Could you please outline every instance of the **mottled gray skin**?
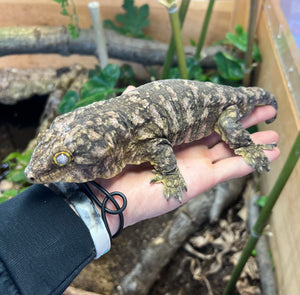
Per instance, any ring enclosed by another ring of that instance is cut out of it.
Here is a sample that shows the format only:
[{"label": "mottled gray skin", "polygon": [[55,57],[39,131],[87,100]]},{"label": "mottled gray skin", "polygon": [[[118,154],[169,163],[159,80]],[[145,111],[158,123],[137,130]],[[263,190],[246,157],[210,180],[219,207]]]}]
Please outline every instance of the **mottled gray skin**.
[{"label": "mottled gray skin", "polygon": [[[172,196],[181,200],[182,191],[187,189],[184,180],[179,171],[172,146],[196,140],[209,135],[215,131],[219,133],[224,141],[238,154],[242,155],[247,163],[260,172],[264,169],[269,170],[269,161],[262,150],[273,146],[257,145],[253,143],[248,132],[240,125],[239,120],[251,112],[256,105],[270,104],[277,110],[277,104],[273,95],[263,89],[255,87],[247,88],[243,87],[235,88],[196,81],[180,80],[164,80],[149,83],[139,87],[132,91],[115,98],[105,101],[97,102],[60,116],[55,119],[49,129],[41,133],[39,137],[39,142],[25,171],[27,178],[33,183],[46,183],[62,181],[67,182],[86,182],[98,178],[110,178],[121,172],[126,164],[139,164],[147,161],[154,165],[155,175],[150,182],[162,182],[164,186],[164,195],[168,198]],[[57,164],[56,155],[61,152],[65,153],[69,159],[68,163]]]}]

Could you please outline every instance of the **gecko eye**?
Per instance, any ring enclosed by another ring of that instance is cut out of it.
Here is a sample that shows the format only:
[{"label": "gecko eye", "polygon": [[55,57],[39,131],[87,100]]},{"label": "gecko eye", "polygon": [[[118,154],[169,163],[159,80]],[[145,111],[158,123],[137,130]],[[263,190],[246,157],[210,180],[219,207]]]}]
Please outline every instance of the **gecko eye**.
[{"label": "gecko eye", "polygon": [[53,159],[56,165],[60,166],[64,166],[71,162],[71,157],[70,153],[63,151],[64,152],[59,152],[54,155]]}]

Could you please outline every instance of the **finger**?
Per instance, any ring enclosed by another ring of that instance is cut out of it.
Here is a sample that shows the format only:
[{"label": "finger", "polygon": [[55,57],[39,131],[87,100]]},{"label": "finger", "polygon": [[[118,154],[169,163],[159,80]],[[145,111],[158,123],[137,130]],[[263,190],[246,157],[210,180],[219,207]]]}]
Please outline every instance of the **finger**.
[{"label": "finger", "polygon": [[241,119],[240,123],[241,122],[244,128],[248,128],[249,127],[257,124],[264,121],[268,120],[272,118],[276,115],[276,111],[273,107],[269,105],[264,105],[266,106],[259,106],[255,107],[253,111],[246,117]]},{"label": "finger", "polygon": [[[215,162],[214,167],[216,178],[216,183],[228,180],[229,179],[241,177],[246,175],[254,171],[254,170],[251,166],[247,165],[243,158],[240,156],[231,156],[233,157],[228,157]],[[278,134],[273,131],[265,131],[263,132],[259,132],[252,135],[252,139],[253,139],[255,143],[259,143],[266,144],[271,143],[278,142]],[[271,150],[264,150],[264,152],[271,162],[278,158],[280,154],[280,150],[276,147]]]},{"label": "finger", "polygon": [[[235,178],[239,178],[247,175],[254,171],[254,168],[246,164],[246,163],[241,156],[236,156],[234,157],[225,159],[221,161],[216,163],[215,168],[215,175],[217,176],[215,180],[216,184],[222,182]],[[280,154],[280,152],[278,148],[277,147],[272,150],[266,150],[264,151],[267,157],[269,158],[270,162],[272,162],[278,158]]]},{"label": "finger", "polygon": [[232,157],[234,156],[234,152],[232,148],[231,150],[228,145],[224,142],[222,141],[218,143],[211,148],[209,150],[212,163],[216,163],[216,162],[226,158]]},{"label": "finger", "polygon": [[[213,163],[214,163],[223,159],[234,156],[234,152],[233,150],[229,148],[228,144],[222,141],[217,144],[211,148],[209,149],[210,155],[210,157]],[[269,130],[271,131],[263,131],[255,133],[250,136],[254,143],[258,143],[265,144],[272,142],[269,140],[273,140],[274,143],[278,141],[278,135],[276,132]]]},{"label": "finger", "polygon": [[123,94],[124,92],[124,94],[129,92],[135,89],[137,87],[130,85],[124,90]]},{"label": "finger", "polygon": [[221,136],[215,132],[212,133],[212,134],[202,139],[201,140],[201,144],[205,145],[209,148],[213,147],[213,146],[222,141]]}]

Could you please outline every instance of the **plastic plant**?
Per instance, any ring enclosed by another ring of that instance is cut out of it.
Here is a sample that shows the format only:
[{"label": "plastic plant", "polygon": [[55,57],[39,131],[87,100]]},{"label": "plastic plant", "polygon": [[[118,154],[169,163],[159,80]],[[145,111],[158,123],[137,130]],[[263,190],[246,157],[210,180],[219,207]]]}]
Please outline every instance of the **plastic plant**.
[{"label": "plastic plant", "polygon": [[[220,41],[219,44],[228,45],[231,47],[230,52],[218,52],[214,57],[217,66],[218,74],[214,75],[212,80],[213,82],[223,84],[228,84],[234,86],[240,86],[246,72],[245,67],[245,59],[236,57],[240,55],[240,52],[246,53],[247,49],[248,35],[246,31],[240,25],[236,25],[234,33],[227,33],[224,40]],[[258,46],[253,43],[251,55],[253,60],[257,62],[261,62],[261,55]],[[249,65],[252,69],[253,64]]]},{"label": "plastic plant", "polygon": [[9,168],[9,170],[5,178],[9,181],[19,185],[22,188],[18,189],[11,189],[4,192],[3,192],[1,197],[0,198],[0,203],[16,195],[27,188],[27,187],[31,185],[27,180],[25,176],[24,171],[25,168],[29,162],[30,158],[31,158],[32,150],[26,150],[25,152],[21,153],[17,152],[13,152],[8,155],[3,161],[3,163],[7,164]]},{"label": "plastic plant", "polygon": [[231,279],[229,281],[224,291],[223,295],[228,295],[233,294],[233,290],[240,275],[245,265],[252,253],[260,236],[262,235],[264,228],[271,214],[272,210],[293,170],[296,165],[300,155],[300,132],[298,132],[297,136],[286,161],[271,191],[268,196],[265,204],[262,208],[259,216],[253,228],[239,260],[232,273]]},{"label": "plastic plant", "polygon": [[92,19],[95,38],[96,43],[97,47],[97,54],[99,59],[100,65],[102,69],[106,67],[108,64],[108,57],[105,37],[102,24],[100,12],[100,6],[98,2],[94,1],[89,3],[88,6],[91,16]]},{"label": "plastic plant", "polygon": [[115,15],[115,19],[117,23],[121,24],[121,26],[117,25],[111,20],[104,20],[104,28],[112,29],[121,34],[131,37],[148,39],[152,39],[143,33],[143,29],[148,26],[150,22],[149,18],[149,6],[146,4],[139,8],[134,5],[134,0],[125,0],[122,6],[126,13]]},{"label": "plastic plant", "polygon": [[208,6],[203,24],[202,29],[197,46],[195,56],[196,60],[200,58],[201,51],[203,47],[207,32],[210,19],[211,19],[211,16],[215,0],[210,0]]},{"label": "plastic plant", "polygon": [[75,4],[73,0],[70,0],[72,9],[72,12],[69,12],[68,9],[70,5],[69,2],[69,0],[52,0],[57,3],[61,6],[61,14],[64,16],[68,16],[70,20],[70,22],[68,25],[68,30],[73,39],[77,39],[79,36],[79,21],[77,13]]},{"label": "plastic plant", "polygon": [[258,7],[258,0],[252,0],[251,2],[249,19],[248,32],[247,44],[247,48],[245,56],[245,74],[243,80],[243,85],[245,86],[249,86],[250,82],[250,76],[252,68],[252,54],[254,43],[254,39],[256,28],[257,17]]},{"label": "plastic plant", "polygon": [[79,93],[73,90],[67,91],[61,102],[61,103],[57,111],[62,114],[73,110],[79,107],[87,105],[96,101],[103,100],[109,98],[109,94],[113,94],[117,92],[122,92],[124,89],[115,88],[115,84],[116,85],[120,76],[120,69],[118,65],[114,64],[109,64],[102,70],[96,66],[95,70],[91,70],[89,73],[89,79],[82,87]]},{"label": "plastic plant", "polygon": [[[170,69],[172,65],[173,59],[173,57],[175,53],[176,48],[175,47],[175,40],[173,35],[172,34],[171,40],[169,44],[169,46],[164,64],[163,69],[162,75],[162,79],[164,79],[168,78],[170,73]],[[183,0],[181,3],[181,5],[179,11],[179,17],[181,25],[182,28],[184,21],[188,8],[190,1],[191,0]]]},{"label": "plastic plant", "polygon": [[[208,81],[209,77],[208,76],[199,65],[199,63],[196,59],[192,57],[193,58],[188,58],[186,59],[188,74],[188,78],[189,80]],[[171,67],[168,77],[170,79],[179,79],[180,77],[179,67],[173,67],[172,69]]]},{"label": "plastic plant", "polygon": [[180,21],[179,16],[177,4],[177,0],[159,0],[159,2],[167,8],[170,17],[170,21],[172,29],[172,33],[174,37],[174,39],[177,55],[180,74],[181,78],[184,79],[188,79],[188,74],[186,62],[185,57],[184,47],[182,38]]}]

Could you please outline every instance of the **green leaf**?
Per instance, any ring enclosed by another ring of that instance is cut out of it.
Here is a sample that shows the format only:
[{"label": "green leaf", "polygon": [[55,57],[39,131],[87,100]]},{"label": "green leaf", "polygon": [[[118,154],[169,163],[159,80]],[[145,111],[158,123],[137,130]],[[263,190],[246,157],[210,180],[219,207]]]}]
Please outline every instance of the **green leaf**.
[{"label": "green leaf", "polygon": [[19,152],[13,152],[9,154],[3,161],[5,163],[7,163],[14,159],[19,159],[21,155]]},{"label": "green leaf", "polygon": [[197,42],[192,38],[190,38],[190,45],[196,47],[197,46]]},{"label": "green leaf", "polygon": [[225,79],[217,72],[208,76],[207,80],[215,84],[227,85],[235,87],[237,87],[241,86],[241,81],[239,80],[234,81],[226,79]]},{"label": "green leaf", "polygon": [[26,151],[22,153],[17,157],[18,163],[20,165],[26,166],[29,162],[33,152],[32,150],[26,150]]},{"label": "green leaf", "polygon": [[[23,192],[24,191],[29,187],[27,186],[28,187],[24,187],[20,189],[19,188],[19,193]],[[31,185],[32,184],[28,185],[31,186]]]},{"label": "green leaf", "polygon": [[69,14],[66,8],[64,6],[61,10],[61,15],[65,16],[69,16]]},{"label": "green leaf", "polygon": [[179,67],[173,67],[170,69],[169,76],[168,78],[171,79],[180,79],[180,76]]},{"label": "green leaf", "polygon": [[81,90],[81,98],[84,99],[89,97],[97,93],[100,93],[109,89],[112,89],[116,84],[120,76],[120,69],[118,65],[114,64],[108,64],[98,75],[94,76],[84,84]]},{"label": "green leaf", "polygon": [[131,66],[127,64],[125,64],[121,66],[120,71],[120,78],[122,81],[123,85],[131,85],[135,86],[137,85],[136,82],[135,74]]},{"label": "green leaf", "polygon": [[222,82],[225,80],[217,73],[214,74],[209,77],[209,81],[215,84],[226,84]]},{"label": "green leaf", "polygon": [[188,76],[190,80],[206,81],[208,76],[203,73],[203,70],[199,64],[198,60],[194,58],[187,58],[187,62]]},{"label": "green leaf", "polygon": [[80,99],[79,95],[76,91],[72,90],[68,90],[70,91],[67,91],[62,100],[58,109],[58,113],[62,114],[65,113],[69,112],[79,100]]},{"label": "green leaf", "polygon": [[0,203],[1,203],[8,200],[9,199],[13,197],[26,190],[29,187],[23,187],[25,188],[17,189],[12,189],[4,191],[0,197]]},{"label": "green leaf", "polygon": [[235,28],[235,34],[229,33],[226,34],[226,39],[228,42],[228,43],[233,45],[239,49],[244,52],[246,52],[247,48],[247,40],[248,36],[246,30],[245,32],[241,25],[237,25]]},{"label": "green leaf", "polygon": [[12,197],[16,196],[19,192],[19,190],[15,189],[9,189],[11,190],[7,190],[3,192],[1,197],[0,198],[0,203],[1,203],[11,198]]},{"label": "green leaf", "polygon": [[71,111],[77,108],[86,106],[97,101],[104,100],[106,99],[104,91],[100,93],[96,93],[85,98],[77,102],[73,107]]},{"label": "green leaf", "polygon": [[0,199],[0,204],[6,201],[11,197],[7,196],[1,196]]},{"label": "green leaf", "polygon": [[85,82],[80,91],[80,95],[77,91],[70,90],[65,94],[59,107],[59,113],[65,113],[73,110],[79,107],[85,106],[96,101],[107,99],[109,94],[114,93],[120,90],[114,88],[117,83],[120,76],[120,69],[118,65],[114,64],[109,64],[102,70],[97,66],[92,70],[89,71],[89,81]]},{"label": "green leaf", "polygon": [[52,0],[57,3],[61,6],[61,15],[69,17],[70,23],[67,25],[69,34],[71,35],[72,39],[76,39],[78,38],[80,33],[79,28],[79,22],[75,4],[73,0],[71,0],[71,5],[72,11],[70,14],[68,10],[69,6],[69,0]]},{"label": "green leaf", "polygon": [[55,2],[65,6],[66,5],[68,5],[68,0],[52,0]]},{"label": "green leaf", "polygon": [[[229,33],[226,34],[226,44],[231,44],[233,45],[243,52],[246,52],[247,49],[248,35],[246,31],[245,32],[241,25],[237,25],[235,28],[235,34]],[[253,59],[258,62],[261,62],[262,58],[261,59],[261,54],[257,45],[258,44],[254,44],[253,46],[253,50],[252,55]]]},{"label": "green leaf", "polygon": [[245,39],[239,36],[237,36],[231,33],[227,33],[226,36],[226,40],[227,38],[228,43],[233,45],[243,52],[246,52],[247,48],[247,38]]},{"label": "green leaf", "polygon": [[[14,152],[8,155],[4,160],[8,165],[9,169],[8,173],[5,176],[6,179],[11,182],[17,183],[23,186],[25,185],[28,186],[28,182],[25,176],[24,171],[25,168],[28,164],[31,157],[33,151],[31,150],[26,150],[24,153]],[[6,193],[3,194],[5,197],[7,193],[9,197],[13,196],[19,192],[18,190],[18,192],[14,194],[10,194],[10,192]]]},{"label": "green leaf", "polygon": [[8,180],[15,183],[26,183],[27,181],[27,180],[24,173],[24,169],[15,169],[17,170],[13,170],[9,171],[9,172],[6,177],[7,179]]},{"label": "green leaf", "polygon": [[101,71],[101,69],[99,65],[95,65],[95,68],[94,69],[90,69],[88,73],[88,77],[90,80],[93,76],[100,75]]},{"label": "green leaf", "polygon": [[258,126],[256,125],[254,125],[252,126],[248,128],[247,127],[247,131],[251,134],[258,132]]},{"label": "green leaf", "polygon": [[28,164],[32,154],[32,150],[27,150],[23,153],[15,152],[10,153],[3,161],[3,163],[8,163],[10,167],[18,165],[23,165],[23,166]]},{"label": "green leaf", "polygon": [[78,38],[80,34],[79,29],[78,27],[71,23],[69,23],[68,26],[68,30],[72,38],[72,39],[76,39]]},{"label": "green leaf", "polygon": [[260,62],[262,61],[262,57],[258,46],[255,44],[254,43],[253,49],[252,56],[255,61]]},{"label": "green leaf", "polygon": [[101,79],[107,87],[112,88],[115,86],[120,76],[120,69],[118,65],[116,64],[109,64],[104,68],[99,76],[96,77],[99,77]]},{"label": "green leaf", "polygon": [[[203,73],[203,69],[201,68],[197,59],[193,58],[187,58],[186,60],[188,73],[188,77],[190,80],[207,81],[208,78],[206,74]],[[180,72],[178,67],[172,67],[170,70],[169,79],[176,79],[180,78]]]},{"label": "green leaf", "polygon": [[123,33],[123,30],[120,30],[120,27],[116,26],[114,22],[112,20],[108,19],[106,20],[104,20],[103,25],[105,28],[114,30],[121,34]]},{"label": "green leaf", "polygon": [[242,26],[240,25],[236,25],[235,30],[236,34],[239,35],[243,35],[245,32]]},{"label": "green leaf", "polygon": [[126,89],[124,88],[119,88],[121,89],[115,88],[111,88],[113,89],[104,90],[100,92],[95,93],[90,96],[85,98],[81,100],[75,104],[72,110],[76,109],[76,108],[85,106],[95,102],[108,99],[109,94],[114,93],[114,95],[117,91],[117,93],[122,92]]},{"label": "green leaf", "polygon": [[145,38],[149,39],[149,37],[143,34],[143,29],[150,24],[149,15],[149,7],[147,3],[139,8],[135,6],[133,0],[125,0],[122,6],[126,13],[116,15],[115,18],[116,21],[122,25],[117,27],[111,20],[104,20],[104,27],[107,28],[112,29],[124,35],[132,37],[141,38]]},{"label": "green leaf", "polygon": [[81,100],[85,99],[95,94],[98,94],[104,91],[106,87],[105,86],[101,79],[97,78],[97,76],[95,76],[89,80],[82,86],[81,91]]},{"label": "green leaf", "polygon": [[264,207],[268,199],[268,197],[266,196],[260,196],[256,202],[258,206],[259,205],[260,207]]},{"label": "green leaf", "polygon": [[225,79],[232,80],[230,81],[235,81],[243,79],[244,73],[243,61],[239,59],[237,59],[226,53],[222,52],[218,52],[214,57],[214,59],[216,62],[218,70],[221,76]]}]

